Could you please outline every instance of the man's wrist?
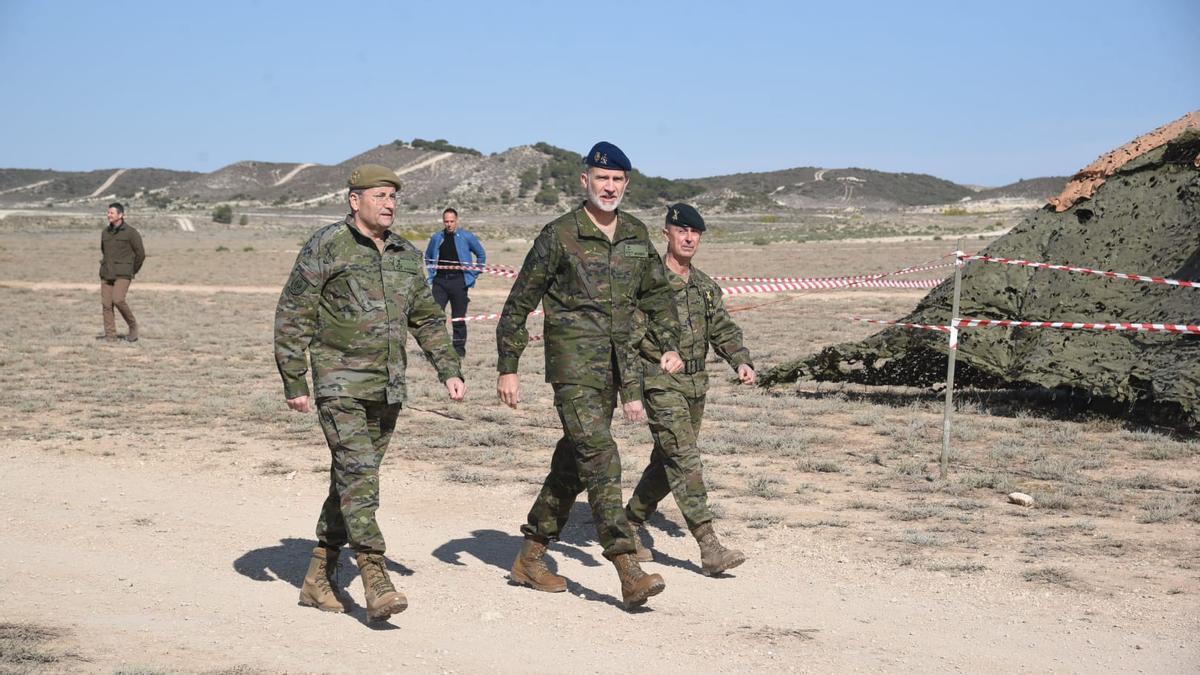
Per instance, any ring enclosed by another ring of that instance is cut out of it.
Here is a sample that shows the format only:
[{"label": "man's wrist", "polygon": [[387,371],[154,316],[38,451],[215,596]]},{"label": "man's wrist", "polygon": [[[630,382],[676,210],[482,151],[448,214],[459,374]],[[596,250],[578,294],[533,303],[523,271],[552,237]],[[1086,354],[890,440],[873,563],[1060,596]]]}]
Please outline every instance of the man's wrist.
[{"label": "man's wrist", "polygon": [[518,372],[519,357],[505,356],[499,356],[497,362],[497,368],[500,375],[514,374]]},{"label": "man's wrist", "polygon": [[306,382],[302,381],[298,383],[285,383],[284,387],[285,393],[285,398],[289,400],[310,395],[310,391]]}]

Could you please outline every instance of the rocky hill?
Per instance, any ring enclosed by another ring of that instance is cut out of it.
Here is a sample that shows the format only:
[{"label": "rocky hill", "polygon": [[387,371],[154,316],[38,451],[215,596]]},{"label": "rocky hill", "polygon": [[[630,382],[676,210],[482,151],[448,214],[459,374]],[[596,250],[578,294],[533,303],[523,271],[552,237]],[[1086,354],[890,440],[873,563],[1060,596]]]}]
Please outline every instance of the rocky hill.
[{"label": "rocky hill", "polygon": [[[579,154],[544,143],[519,146],[489,156],[445,141],[397,140],[371,149],[335,165],[242,161],[205,173],[150,169],[116,169],[76,172],[29,169],[0,169],[0,206],[16,207],[94,205],[112,198],[159,209],[196,209],[221,203],[303,210],[337,207],[345,197],[345,179],[353,166],[369,162],[393,167],[404,181],[403,202],[408,210],[436,209],[443,205],[518,211],[554,211],[578,199]],[[647,209],[672,200],[690,200],[713,212],[807,209],[899,209],[958,203],[965,200],[1041,199],[1060,190],[1066,178],[1030,179],[1005,187],[981,191],[925,174],[890,173],[858,168],[830,169],[803,167],[784,170],[679,180],[647,176],[635,171],[627,198],[628,206]]]}]

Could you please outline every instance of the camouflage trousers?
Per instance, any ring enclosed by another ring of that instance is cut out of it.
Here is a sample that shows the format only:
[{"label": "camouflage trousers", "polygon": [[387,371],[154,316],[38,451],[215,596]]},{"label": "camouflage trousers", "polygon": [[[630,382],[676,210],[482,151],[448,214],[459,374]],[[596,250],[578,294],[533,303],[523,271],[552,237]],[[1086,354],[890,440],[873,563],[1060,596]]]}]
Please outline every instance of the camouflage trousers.
[{"label": "camouflage trousers", "polygon": [[656,509],[659,502],[670,492],[673,496],[690,530],[714,519],[708,505],[702,463],[697,442],[705,405],[705,397],[690,398],[675,390],[645,390],[643,401],[647,411],[650,429],[655,442],[650,463],[644,471],[627,505],[627,519],[637,523],[644,522]]},{"label": "camouflage trousers", "polygon": [[316,527],[317,539],[323,547],[336,549],[346,544],[359,553],[385,553],[385,542],[375,516],[379,503],[379,469],[401,408],[399,404],[340,397],[319,399],[317,403],[319,419],[331,453],[330,487]]},{"label": "camouflage trousers", "polygon": [[620,456],[610,429],[617,398],[615,388],[609,387],[603,389],[573,384],[554,384],[555,404],[564,432],[554,451],[550,470],[521,530],[525,535],[549,539],[557,538],[568,520],[571,509],[578,495],[585,489],[605,558],[611,559],[620,554],[634,552],[632,533],[622,505]]}]

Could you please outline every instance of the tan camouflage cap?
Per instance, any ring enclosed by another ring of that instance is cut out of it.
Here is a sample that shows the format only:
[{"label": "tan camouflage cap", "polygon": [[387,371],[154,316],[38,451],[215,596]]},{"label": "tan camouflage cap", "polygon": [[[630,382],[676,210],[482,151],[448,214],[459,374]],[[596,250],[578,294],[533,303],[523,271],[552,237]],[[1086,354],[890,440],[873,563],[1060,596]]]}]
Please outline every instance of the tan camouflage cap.
[{"label": "tan camouflage cap", "polygon": [[348,179],[347,184],[350,189],[363,189],[388,185],[392,185],[399,191],[403,185],[395,172],[385,166],[374,164],[364,164],[355,168]]}]

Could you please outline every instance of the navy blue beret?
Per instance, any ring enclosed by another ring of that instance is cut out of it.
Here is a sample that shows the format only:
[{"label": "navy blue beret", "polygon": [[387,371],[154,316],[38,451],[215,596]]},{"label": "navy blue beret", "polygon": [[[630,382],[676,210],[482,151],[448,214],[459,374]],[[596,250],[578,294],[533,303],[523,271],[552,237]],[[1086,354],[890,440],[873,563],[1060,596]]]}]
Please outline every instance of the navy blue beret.
[{"label": "navy blue beret", "polygon": [[680,202],[667,207],[666,224],[691,228],[701,232],[705,231],[706,227],[703,219],[697,210],[693,207],[685,203]]},{"label": "navy blue beret", "polygon": [[606,141],[602,141],[595,144],[585,158],[585,164],[593,167],[622,170],[627,172],[632,170],[631,163],[625,154],[615,145]]}]

